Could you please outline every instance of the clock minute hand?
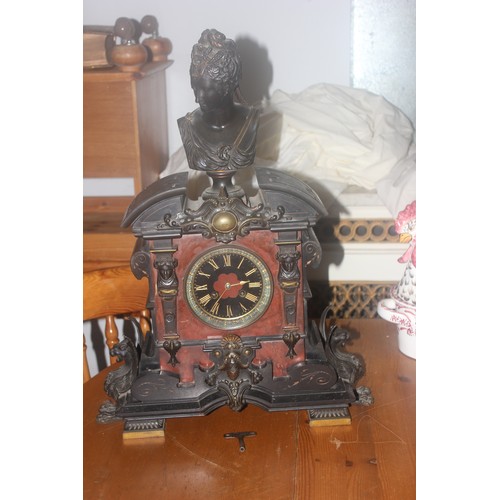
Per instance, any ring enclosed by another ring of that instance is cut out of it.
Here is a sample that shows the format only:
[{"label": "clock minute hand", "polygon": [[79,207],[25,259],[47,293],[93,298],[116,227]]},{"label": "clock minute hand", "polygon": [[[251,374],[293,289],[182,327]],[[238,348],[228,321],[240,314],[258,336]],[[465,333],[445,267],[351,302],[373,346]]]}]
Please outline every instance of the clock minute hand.
[{"label": "clock minute hand", "polygon": [[240,281],[236,283],[232,284],[230,284],[230,287],[236,286],[243,285],[250,282],[248,281],[250,280],[245,280],[247,281]]},{"label": "clock minute hand", "polygon": [[219,296],[214,304],[214,306],[219,302],[228,289],[227,285]]}]

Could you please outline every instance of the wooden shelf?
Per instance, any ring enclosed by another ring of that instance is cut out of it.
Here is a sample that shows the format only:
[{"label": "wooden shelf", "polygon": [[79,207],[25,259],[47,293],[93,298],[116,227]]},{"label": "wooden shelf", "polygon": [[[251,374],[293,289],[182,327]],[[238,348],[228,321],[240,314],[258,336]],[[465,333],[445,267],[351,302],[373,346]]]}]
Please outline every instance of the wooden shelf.
[{"label": "wooden shelf", "polygon": [[145,64],[139,71],[133,72],[125,72],[120,70],[116,67],[110,67],[87,69],[83,69],[83,79],[84,83],[99,82],[104,82],[117,81],[128,82],[141,79],[156,72],[163,71],[173,64],[173,61],[167,61],[163,62],[150,62]]}]

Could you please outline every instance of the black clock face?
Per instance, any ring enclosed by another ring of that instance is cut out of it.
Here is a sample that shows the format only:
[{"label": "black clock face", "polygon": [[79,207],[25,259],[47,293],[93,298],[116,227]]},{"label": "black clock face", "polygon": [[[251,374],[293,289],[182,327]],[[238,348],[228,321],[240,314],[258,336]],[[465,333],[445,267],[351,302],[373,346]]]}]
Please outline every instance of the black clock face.
[{"label": "black clock face", "polygon": [[262,316],[271,302],[273,289],[271,275],[266,265],[257,255],[243,248],[228,246],[213,249],[198,257],[187,273],[185,283],[185,293],[188,303],[194,314],[207,324],[217,329],[228,330],[240,328],[250,325]]}]

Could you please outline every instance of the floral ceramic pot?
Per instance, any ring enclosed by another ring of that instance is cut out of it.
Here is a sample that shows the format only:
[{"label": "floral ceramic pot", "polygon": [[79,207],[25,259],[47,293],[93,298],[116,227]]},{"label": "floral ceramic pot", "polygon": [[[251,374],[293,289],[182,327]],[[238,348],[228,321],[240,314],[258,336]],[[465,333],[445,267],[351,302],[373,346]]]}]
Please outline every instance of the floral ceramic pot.
[{"label": "floral ceramic pot", "polygon": [[416,359],[416,202],[414,201],[398,214],[395,225],[396,230],[400,236],[400,241],[410,243],[404,255],[397,260],[401,263],[406,263],[404,274],[398,285],[391,290],[391,297],[379,302],[377,311],[380,317],[397,325],[398,329],[398,345],[401,352],[410,357]]},{"label": "floral ceramic pot", "polygon": [[378,303],[377,311],[380,317],[397,325],[398,329],[398,345],[399,349],[403,354],[416,359],[416,307],[411,305],[396,298],[387,298]]}]

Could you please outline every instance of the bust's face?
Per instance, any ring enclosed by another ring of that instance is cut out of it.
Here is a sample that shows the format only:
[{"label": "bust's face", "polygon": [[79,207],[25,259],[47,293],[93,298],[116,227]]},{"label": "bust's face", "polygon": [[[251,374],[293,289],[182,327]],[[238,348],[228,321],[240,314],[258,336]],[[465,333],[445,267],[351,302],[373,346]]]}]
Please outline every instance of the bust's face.
[{"label": "bust's face", "polygon": [[221,83],[212,79],[206,75],[201,77],[196,77],[191,79],[191,83],[195,96],[196,101],[199,105],[202,112],[208,112],[216,110],[216,109],[225,107],[227,102],[227,95],[225,95]]}]

